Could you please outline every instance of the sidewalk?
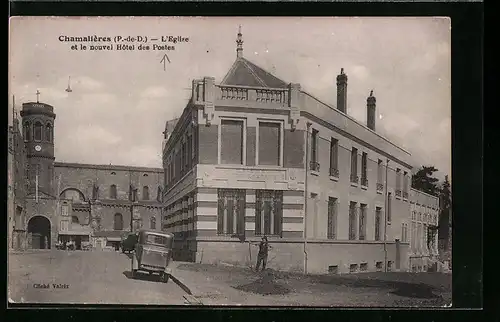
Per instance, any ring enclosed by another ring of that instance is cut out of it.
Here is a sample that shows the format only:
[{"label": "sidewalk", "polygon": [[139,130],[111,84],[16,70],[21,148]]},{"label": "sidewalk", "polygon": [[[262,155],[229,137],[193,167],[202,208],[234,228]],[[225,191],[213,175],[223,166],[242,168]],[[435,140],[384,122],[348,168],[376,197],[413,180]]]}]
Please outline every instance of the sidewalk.
[{"label": "sidewalk", "polygon": [[[273,287],[269,284],[259,284],[259,280],[267,275],[253,272],[247,269],[228,266],[214,266],[183,262],[174,262],[172,269],[173,280],[178,280],[178,284],[184,285],[188,292],[205,305],[282,306],[324,306],[365,307],[376,306],[381,307],[406,306],[440,306],[445,298],[451,297],[450,282],[443,283],[443,274],[436,273],[432,274],[381,273],[372,273],[354,274],[346,276],[306,276],[269,271],[272,276],[271,280],[277,282],[279,287],[287,288],[289,292],[254,293],[250,289]],[[431,293],[437,291],[437,296]]]}]

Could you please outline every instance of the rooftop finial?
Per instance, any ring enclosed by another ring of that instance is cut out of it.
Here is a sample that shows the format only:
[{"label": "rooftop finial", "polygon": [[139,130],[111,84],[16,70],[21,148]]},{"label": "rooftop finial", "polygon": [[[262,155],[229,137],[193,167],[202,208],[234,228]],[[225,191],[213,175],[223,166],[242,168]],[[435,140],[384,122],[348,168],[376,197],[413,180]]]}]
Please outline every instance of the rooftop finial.
[{"label": "rooftop finial", "polygon": [[39,103],[40,90],[39,92],[38,88],[36,92],[37,98],[37,103]]},{"label": "rooftop finial", "polygon": [[341,68],[341,74],[344,74],[344,68]]},{"label": "rooftop finial", "polygon": [[373,90],[371,90],[370,93],[370,97],[373,97]]},{"label": "rooftop finial", "polygon": [[238,31],[236,43],[237,45],[237,50],[236,48],[237,54],[237,58],[242,58],[243,54],[243,43],[241,30],[241,26],[240,24]]}]

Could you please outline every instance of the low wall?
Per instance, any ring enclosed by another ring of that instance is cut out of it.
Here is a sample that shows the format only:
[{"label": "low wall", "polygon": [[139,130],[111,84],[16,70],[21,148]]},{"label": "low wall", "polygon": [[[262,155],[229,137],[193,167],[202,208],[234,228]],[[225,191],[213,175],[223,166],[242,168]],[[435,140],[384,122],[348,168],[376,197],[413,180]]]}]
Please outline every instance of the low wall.
[{"label": "low wall", "polygon": [[[334,273],[342,274],[350,272],[352,263],[357,265],[356,272],[367,271],[377,271],[377,261],[382,265],[378,270],[384,270],[384,247],[382,243],[374,243],[313,241],[307,243],[307,273],[319,274]],[[258,252],[258,247],[247,242],[223,241],[196,241],[195,249],[191,249],[193,260],[199,263],[208,263],[212,264],[227,263],[239,266],[255,266]],[[286,271],[304,271],[304,245],[302,241],[281,242],[269,242],[272,247],[268,256],[268,268]],[[400,244],[400,271],[406,271],[408,267],[408,244]],[[396,243],[387,243],[387,261],[392,261],[391,270],[396,270]]]}]

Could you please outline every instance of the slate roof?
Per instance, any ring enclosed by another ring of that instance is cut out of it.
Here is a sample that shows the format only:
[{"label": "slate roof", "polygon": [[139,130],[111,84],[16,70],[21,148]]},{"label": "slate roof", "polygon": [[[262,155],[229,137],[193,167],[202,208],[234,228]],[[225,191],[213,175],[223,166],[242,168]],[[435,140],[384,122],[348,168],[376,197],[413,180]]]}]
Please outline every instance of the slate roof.
[{"label": "slate roof", "polygon": [[279,88],[287,88],[288,84],[255,64],[244,58],[237,58],[221,83],[221,85],[247,86],[256,87]]}]

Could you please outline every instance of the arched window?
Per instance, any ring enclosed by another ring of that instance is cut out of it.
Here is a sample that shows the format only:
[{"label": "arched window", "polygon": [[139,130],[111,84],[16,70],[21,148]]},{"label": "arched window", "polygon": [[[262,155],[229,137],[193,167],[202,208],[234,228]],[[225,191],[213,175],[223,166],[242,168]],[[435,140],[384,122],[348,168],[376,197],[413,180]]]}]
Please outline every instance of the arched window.
[{"label": "arched window", "polygon": [[34,140],[39,141],[43,140],[42,139],[42,130],[43,126],[42,123],[37,121],[34,126]]},{"label": "arched window", "polygon": [[156,228],[156,219],[155,217],[151,217],[150,222],[150,229],[155,230]]},{"label": "arched window", "polygon": [[117,197],[117,189],[116,184],[115,186],[114,184],[110,186],[110,199],[116,199]]},{"label": "arched window", "polygon": [[76,216],[72,216],[72,223],[75,224],[79,224],[79,218]]},{"label": "arched window", "polygon": [[23,134],[24,140],[31,140],[31,124],[29,122],[25,122],[24,125],[23,130]]},{"label": "arched window", "polygon": [[149,200],[149,188],[148,186],[144,186],[143,189],[142,193],[143,199],[144,200]]},{"label": "arched window", "polygon": [[118,213],[117,212],[114,216],[114,230],[123,230],[123,218],[122,214]]},{"label": "arched window", "polygon": [[66,190],[60,195],[65,199],[70,199],[75,203],[81,203],[85,202],[85,197],[83,193],[77,189],[71,188]]},{"label": "arched window", "polygon": [[160,186],[158,186],[157,193],[157,201],[160,201],[161,203],[162,197],[162,187]]},{"label": "arched window", "polygon": [[45,137],[48,142],[52,142],[53,140],[53,136],[52,125],[49,123],[47,123],[46,128],[46,132]]}]

